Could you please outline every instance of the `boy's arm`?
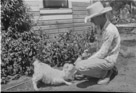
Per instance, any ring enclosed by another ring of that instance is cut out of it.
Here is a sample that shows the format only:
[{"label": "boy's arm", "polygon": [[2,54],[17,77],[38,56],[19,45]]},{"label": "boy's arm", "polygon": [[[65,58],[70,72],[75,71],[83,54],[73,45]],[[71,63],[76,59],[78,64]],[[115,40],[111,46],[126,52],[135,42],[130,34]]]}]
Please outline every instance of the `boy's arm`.
[{"label": "boy's arm", "polygon": [[109,32],[105,33],[104,38],[104,39],[103,43],[100,49],[93,55],[88,59],[96,57],[97,58],[103,58],[108,54],[109,48],[110,48],[114,37],[114,33]]}]

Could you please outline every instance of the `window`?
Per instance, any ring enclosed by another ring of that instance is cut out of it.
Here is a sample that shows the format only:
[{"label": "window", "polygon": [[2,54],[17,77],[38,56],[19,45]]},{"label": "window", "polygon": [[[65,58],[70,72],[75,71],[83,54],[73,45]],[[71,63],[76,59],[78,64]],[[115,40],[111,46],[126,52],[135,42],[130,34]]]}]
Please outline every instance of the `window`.
[{"label": "window", "polygon": [[43,20],[51,20],[66,19],[71,19],[73,17],[72,12],[72,2],[69,0],[42,0],[43,5],[41,9],[40,7],[40,15],[45,15],[40,18]]},{"label": "window", "polygon": [[43,7],[46,8],[68,8],[68,0],[43,0]]}]

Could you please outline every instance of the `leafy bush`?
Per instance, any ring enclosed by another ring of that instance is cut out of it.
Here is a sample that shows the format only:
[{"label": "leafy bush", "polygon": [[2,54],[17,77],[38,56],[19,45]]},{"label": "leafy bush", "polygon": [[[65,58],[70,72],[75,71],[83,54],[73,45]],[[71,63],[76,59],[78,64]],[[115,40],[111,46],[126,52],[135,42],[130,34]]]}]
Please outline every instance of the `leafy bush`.
[{"label": "leafy bush", "polygon": [[[40,35],[34,35],[30,43],[29,40],[23,44],[18,41],[22,39],[19,39],[17,42],[20,49],[17,52],[13,51],[13,53],[7,52],[12,55],[7,58],[5,56],[5,58],[3,57],[4,60],[9,60],[6,62],[10,62],[9,61],[13,63],[12,65],[9,64],[5,65],[6,70],[4,69],[6,73],[1,76],[5,76],[5,79],[8,75],[23,74],[32,74],[31,72],[33,71],[32,62],[34,61],[33,58],[34,57],[38,58],[40,60],[45,63],[49,64],[50,66],[55,67],[53,66],[61,67],[66,63],[74,63],[78,56],[81,55],[86,48],[91,48],[90,42],[92,42],[94,41],[94,37],[91,36],[95,36],[91,33],[90,32],[92,31],[88,31],[88,33],[81,34],[75,33],[72,31],[71,31],[67,33],[60,34],[56,37],[55,41],[50,39],[46,33],[46,36],[41,33]],[[19,48],[14,46],[10,49],[12,50],[15,48]],[[13,66],[13,72],[11,69]],[[91,51],[93,50],[94,52],[93,48]],[[39,32],[41,32],[40,30]],[[28,36],[30,36],[29,34]],[[9,73],[11,74],[8,74]]]},{"label": "leafy bush", "polygon": [[2,71],[1,73],[2,79],[2,83],[6,83],[7,80],[6,80],[8,76],[18,74],[23,74],[27,72],[30,72],[28,73],[29,75],[32,71],[32,67],[31,66],[32,62],[32,58],[35,54],[36,56],[36,50],[34,47],[35,43],[33,37],[34,39],[33,31],[31,31],[32,22],[30,18],[31,16],[31,15],[27,13],[28,9],[25,5],[24,5],[22,0],[1,0],[1,4],[2,8],[1,15],[2,28],[1,32],[2,37],[1,44],[1,51],[2,49],[1,58],[2,62],[1,67]]},{"label": "leafy bush", "polygon": [[37,58],[41,60],[41,61],[46,63],[52,66],[55,66],[60,67],[64,65],[66,63],[74,63],[79,55],[81,55],[85,49],[90,48],[91,48],[90,41],[94,42],[94,37],[91,37],[95,35],[91,35],[93,34],[88,32],[92,32],[90,31],[87,32],[89,33],[84,33],[83,35],[76,33],[75,33],[72,31],[70,31],[70,32],[62,34],[59,34],[58,38],[57,36],[55,40],[56,41],[51,41],[45,45],[40,45],[41,47],[37,55]]},{"label": "leafy bush", "polygon": [[[31,28],[31,23],[30,14],[27,13],[28,9],[24,4],[22,0],[1,0],[1,7],[2,5],[1,10],[2,8],[1,15],[2,29],[7,32],[9,28],[13,30],[10,30],[15,33],[19,32],[29,31]],[[13,34],[13,36],[15,39],[16,37],[17,39],[16,34]]]}]

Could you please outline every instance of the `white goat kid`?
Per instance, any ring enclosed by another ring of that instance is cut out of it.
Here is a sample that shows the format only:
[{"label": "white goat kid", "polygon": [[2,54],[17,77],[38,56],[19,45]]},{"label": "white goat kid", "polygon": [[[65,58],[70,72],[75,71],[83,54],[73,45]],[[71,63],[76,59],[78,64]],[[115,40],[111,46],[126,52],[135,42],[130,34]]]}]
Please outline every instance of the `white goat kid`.
[{"label": "white goat kid", "polygon": [[71,85],[72,83],[65,80],[70,80],[68,79],[72,80],[74,79],[74,75],[76,71],[74,66],[71,64],[66,63],[63,67],[63,70],[61,70],[55,69],[51,67],[47,64],[43,63],[36,59],[34,63],[33,62],[34,68],[34,73],[32,78],[33,86],[35,90],[38,90],[37,85],[38,81],[41,80],[46,84],[56,85],[57,84],[61,84],[63,83],[67,85]]}]

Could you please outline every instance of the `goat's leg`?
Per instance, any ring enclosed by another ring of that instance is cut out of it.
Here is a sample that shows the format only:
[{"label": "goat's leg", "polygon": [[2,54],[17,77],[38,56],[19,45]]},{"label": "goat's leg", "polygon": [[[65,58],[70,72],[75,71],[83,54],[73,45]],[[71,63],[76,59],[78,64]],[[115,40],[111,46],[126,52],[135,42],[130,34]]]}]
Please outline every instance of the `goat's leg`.
[{"label": "goat's leg", "polygon": [[37,84],[40,79],[40,77],[38,75],[36,78],[35,74],[32,79],[33,86],[36,91],[38,91],[39,90],[37,86]]},{"label": "goat's leg", "polygon": [[68,82],[62,79],[62,83],[63,82],[67,85],[71,85],[73,83],[69,82]]}]

